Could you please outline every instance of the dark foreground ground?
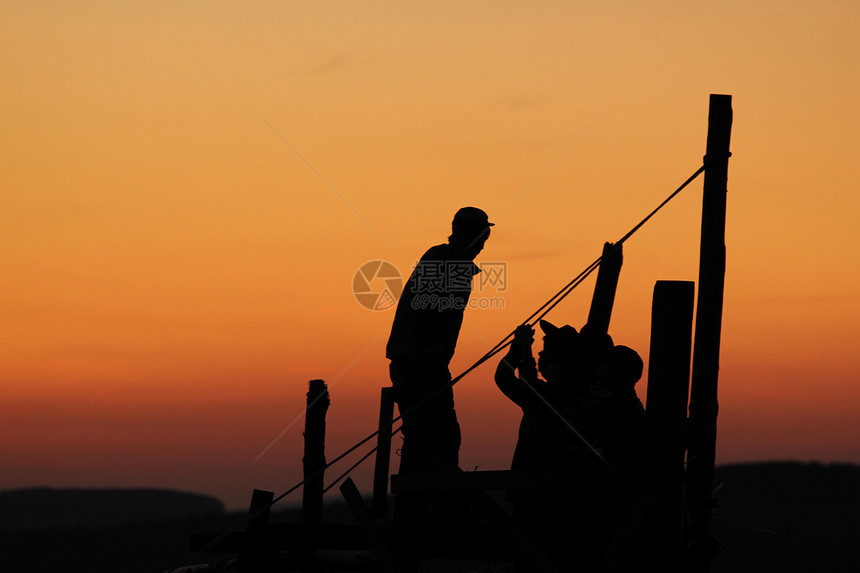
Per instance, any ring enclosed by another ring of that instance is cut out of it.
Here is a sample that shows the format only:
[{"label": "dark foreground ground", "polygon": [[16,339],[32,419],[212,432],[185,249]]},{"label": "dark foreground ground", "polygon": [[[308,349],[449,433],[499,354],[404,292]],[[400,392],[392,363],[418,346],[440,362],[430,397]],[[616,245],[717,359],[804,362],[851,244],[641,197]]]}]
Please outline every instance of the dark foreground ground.
[{"label": "dark foreground ground", "polygon": [[[860,467],[848,465],[828,465],[789,463],[769,463],[763,464],[730,466],[718,468],[717,484],[723,484],[718,493],[720,505],[712,525],[712,533],[725,547],[712,570],[719,573],[750,572],[860,572]],[[798,540],[794,541],[739,526],[751,526]],[[854,558],[837,551],[852,553]]]},{"label": "dark foreground ground", "polygon": [[[241,520],[245,514],[225,513],[219,501],[201,496],[171,492],[69,492],[52,490],[0,493],[0,546],[3,571],[90,573],[110,572],[161,573],[190,555],[189,540],[191,533],[222,532]],[[725,548],[711,569],[714,573],[755,572],[860,572],[860,558],[843,554],[860,555],[860,466],[787,463],[765,463],[718,468],[720,506],[711,530]],[[343,507],[328,507],[323,520],[344,522]],[[286,509],[273,516],[273,521],[284,521],[294,510]],[[756,531],[743,526],[769,531],[782,537]],[[194,562],[207,562],[205,555]]]}]

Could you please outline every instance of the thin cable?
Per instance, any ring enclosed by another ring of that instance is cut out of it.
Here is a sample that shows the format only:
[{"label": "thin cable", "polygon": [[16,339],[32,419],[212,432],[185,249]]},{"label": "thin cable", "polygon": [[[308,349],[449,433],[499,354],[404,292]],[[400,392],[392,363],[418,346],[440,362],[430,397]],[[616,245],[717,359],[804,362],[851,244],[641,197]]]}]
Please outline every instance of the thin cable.
[{"label": "thin cable", "polygon": [[[578,275],[554,295],[522,323],[533,327],[537,323],[553,309],[589,276],[593,271],[599,267],[603,259],[602,254]],[[704,165],[699,168],[689,177],[661,203],[614,244],[608,256],[615,254],[628,239],[634,234],[658,212],[702,173],[706,170]],[[438,391],[443,391],[455,384],[467,374],[511,344],[514,331],[512,331],[466,371],[452,380],[452,382]],[[575,434],[601,459],[602,457],[576,430],[572,428]],[[437,395],[435,391],[428,398]],[[559,413],[553,412],[560,417]],[[415,405],[420,405],[423,401]]]},{"label": "thin cable", "polygon": [[[374,447],[338,477],[323,490],[323,494],[327,493],[331,489],[338,483],[352,472],[356,468],[378,450],[378,445]],[[389,439],[398,433],[402,429],[402,425],[392,430]]]},{"label": "thin cable", "polygon": [[775,532],[744,524],[728,520],[714,516],[711,519],[719,522],[771,536],[781,539],[808,546],[860,560],[860,554],[857,554],[805,540],[781,534]]},{"label": "thin cable", "polygon": [[[706,169],[704,165],[699,168],[661,203],[636,225],[625,234],[622,238],[615,242],[609,256],[618,251],[622,245],[658,212],[694,180]],[[552,298],[559,297],[551,304],[548,303],[538,310],[539,313],[544,307],[549,306],[534,322],[538,321],[550,311],[600,265],[603,259],[602,254],[576,278]],[[530,320],[538,313],[534,313],[528,320]]]},{"label": "thin cable", "polygon": [[702,173],[705,171],[705,165],[702,165],[680,186],[671,194],[656,208],[638,224],[629,231],[618,243],[623,243],[636,232],[671,200]]},{"label": "thin cable", "polygon": [[[572,289],[576,287],[583,280],[598,266],[602,259],[602,255],[591,264],[564,287],[554,295],[537,310],[521,323],[533,326],[547,313],[540,314],[545,308],[550,305],[554,308],[556,299],[561,296],[562,299],[568,295]],[[494,354],[508,345],[510,340],[513,336],[515,331],[511,331],[508,335],[504,337],[501,341],[488,352]],[[532,320],[539,315],[538,320]]]},{"label": "thin cable", "polygon": [[[521,323],[532,326],[536,323],[551,310],[577,286],[601,264],[603,258],[601,254],[595,261],[555,294],[545,303]],[[701,174],[706,169],[703,164],[662,202],[644,218],[615,243],[615,247],[610,254],[614,254],[620,246],[634,234],[658,212]],[[515,333],[512,331],[489,352],[492,352],[502,345]]]},{"label": "thin cable", "polygon": [[[347,456],[379,434],[380,430],[376,430],[325,465],[314,472],[309,477],[305,478],[268,503],[251,513],[207,543],[200,549],[188,556],[166,571],[166,573],[170,573],[187,564],[192,560],[200,556],[256,517],[268,511],[272,506],[304,485],[309,480],[322,475],[324,471]],[[400,419],[398,416],[392,423]],[[365,460],[367,456],[360,461]]]},{"label": "thin cable", "polygon": [[[350,474],[355,469],[366,460],[374,453],[378,450],[378,445],[376,445],[360,459],[322,490],[322,494],[324,495],[338,483]],[[290,522],[295,518],[302,513],[303,509],[299,508],[296,512],[287,519],[286,522]],[[401,431],[402,425],[392,430],[392,431],[388,437],[389,439]]]},{"label": "thin cable", "polygon": [[572,283],[568,290],[563,295],[558,298],[539,315],[537,317],[531,325],[533,326],[537,323],[552,310],[577,287],[595,270],[598,268],[602,259],[602,255],[584,271],[576,281]]}]

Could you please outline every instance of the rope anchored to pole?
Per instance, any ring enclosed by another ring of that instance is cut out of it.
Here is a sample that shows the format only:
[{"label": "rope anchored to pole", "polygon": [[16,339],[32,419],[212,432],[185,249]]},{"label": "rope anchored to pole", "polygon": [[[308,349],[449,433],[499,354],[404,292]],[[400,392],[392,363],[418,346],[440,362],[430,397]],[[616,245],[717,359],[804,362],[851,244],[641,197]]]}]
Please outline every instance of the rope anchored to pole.
[{"label": "rope anchored to pole", "polygon": [[[327,463],[313,474],[296,484],[255,512],[250,514],[198,550],[167,571],[169,573],[184,565],[203,554],[263,512],[301,487],[309,480],[319,476],[327,469],[343,459],[380,434],[380,430],[376,430]],[[533,327],[560,303],[599,266],[605,256],[601,255],[527,318],[523,323]],[[431,399],[452,387],[474,370],[510,345],[515,331],[511,332],[469,367],[451,380],[448,384],[438,388],[406,411],[407,413],[420,407]],[[706,170],[703,164],[652,211],[616,242],[606,255],[607,259],[658,212],[701,174]],[[594,447],[554,408],[549,409],[600,459],[608,465],[606,461]],[[362,457],[325,489],[327,491],[367,459],[376,449],[376,445],[372,450]],[[402,419],[404,412],[392,420],[393,424]],[[391,431],[392,436],[401,430],[399,426]]]}]

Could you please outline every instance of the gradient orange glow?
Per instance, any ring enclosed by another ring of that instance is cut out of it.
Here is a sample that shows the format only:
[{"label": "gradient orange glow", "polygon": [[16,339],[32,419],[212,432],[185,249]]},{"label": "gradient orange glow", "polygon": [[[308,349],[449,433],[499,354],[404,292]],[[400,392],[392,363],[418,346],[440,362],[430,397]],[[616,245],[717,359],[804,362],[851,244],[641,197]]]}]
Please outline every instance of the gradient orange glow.
[{"label": "gradient orange glow", "polygon": [[[854,250],[860,208],[856,95],[860,86],[860,7],[843,2],[597,3],[354,3],[84,2],[67,5],[12,1],[0,8],[2,234],[0,451],[2,487],[147,485],[191,489],[219,496],[230,506],[244,506],[253,487],[283,491],[300,476],[301,414],[308,379],[324,378],[332,385],[328,443],[330,457],[375,429],[378,389],[388,381],[384,347],[393,312],[368,312],[352,298],[352,275],[366,260],[389,260],[405,274],[428,246],[444,241],[455,209],[468,204],[483,207],[497,224],[480,260],[507,262],[509,281],[502,309],[468,311],[453,369],[459,373],[601,253],[602,242],[616,240],[698,167],[705,149],[708,93],[732,93],[735,117],[729,178],[726,290],[721,370],[720,461],[786,458],[860,462],[860,270]],[[647,355],[651,292],[656,279],[696,280],[701,192],[698,181],[628,242],[612,328],[615,339]],[[463,467],[506,468],[520,415],[494,388],[489,363],[458,385],[455,396],[464,431]],[[589,282],[550,315],[555,322],[584,323],[593,284]]]}]

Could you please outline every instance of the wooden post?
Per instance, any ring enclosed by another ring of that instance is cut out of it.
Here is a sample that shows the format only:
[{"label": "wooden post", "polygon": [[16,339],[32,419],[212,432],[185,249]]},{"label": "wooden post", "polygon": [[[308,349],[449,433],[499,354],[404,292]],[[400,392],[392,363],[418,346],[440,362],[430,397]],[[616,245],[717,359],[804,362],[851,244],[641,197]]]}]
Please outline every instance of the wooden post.
[{"label": "wooden post", "polygon": [[[679,475],[684,473],[684,435],[690,379],[691,343],[695,283],[684,281],[657,281],[653,294],[646,416],[647,420],[647,443],[646,448],[648,463]],[[646,547],[647,570],[671,571],[672,557],[681,545],[683,518],[683,487],[680,483],[643,488],[639,493],[639,508],[648,525],[635,536],[640,547]]]},{"label": "wooden post", "polygon": [[325,382],[318,379],[309,381],[309,390],[307,394],[307,402],[304,439],[304,446],[303,469],[304,474],[303,499],[303,523],[308,524],[317,524],[321,523],[323,493],[324,469],[326,464],[325,451],[325,419],[330,400]]},{"label": "wooden post", "polygon": [[274,493],[269,491],[254,489],[252,493],[252,498],[249,510],[250,519],[245,525],[245,532],[253,532],[261,530],[267,523],[269,518],[272,502],[274,498]]},{"label": "wooden post", "polygon": [[623,260],[622,244],[615,245],[608,242],[604,244],[602,257],[597,276],[594,293],[587,321],[588,326],[594,329],[594,333],[604,334],[608,332],[618,281]]},{"label": "wooden post", "polygon": [[382,387],[381,392],[380,408],[376,456],[374,475],[372,505],[371,514],[376,518],[384,518],[387,512],[387,505],[392,429],[394,404],[392,387]]},{"label": "wooden post", "polygon": [[649,462],[664,465],[676,465],[682,468],[684,455],[683,441],[679,438],[685,424],[690,382],[691,341],[694,297],[694,283],[686,281],[657,281],[653,294],[647,398],[647,449]]},{"label": "wooden post", "polygon": [[[718,373],[726,256],[725,249],[725,236],[727,176],[732,119],[731,96],[711,94],[710,101],[707,144],[706,148],[698,295],[693,356],[690,409],[690,427],[691,435],[687,467],[690,513],[694,539],[698,529],[705,531],[709,530],[710,513],[713,506],[712,494],[716,439],[716,423],[718,411]],[[704,559],[699,571],[708,571],[709,565]]]},{"label": "wooden post", "polygon": [[252,495],[249,511],[249,519],[245,526],[246,536],[238,554],[241,565],[241,570],[250,573],[260,572],[264,569],[263,556],[259,535],[266,526],[270,513],[271,505],[274,498],[274,492],[254,489]]}]

